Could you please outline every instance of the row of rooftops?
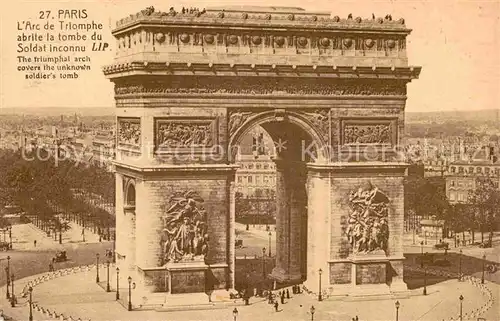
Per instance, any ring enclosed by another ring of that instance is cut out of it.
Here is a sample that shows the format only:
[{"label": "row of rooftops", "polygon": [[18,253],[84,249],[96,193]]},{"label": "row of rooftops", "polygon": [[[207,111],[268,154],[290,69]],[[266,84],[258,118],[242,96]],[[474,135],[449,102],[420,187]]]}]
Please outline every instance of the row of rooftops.
[{"label": "row of rooftops", "polygon": [[188,8],[176,9],[172,7],[166,12],[158,11],[151,6],[116,22],[116,28],[113,33],[118,33],[137,23],[184,24],[231,26],[235,24],[246,26],[289,27],[302,27],[355,30],[389,30],[407,33],[412,31],[406,28],[404,18],[394,19],[390,14],[383,17],[376,17],[373,13],[371,18],[364,18],[350,14],[344,18],[333,16],[327,12],[308,12],[301,8],[241,6],[237,7],[220,7],[204,9],[194,8]]}]

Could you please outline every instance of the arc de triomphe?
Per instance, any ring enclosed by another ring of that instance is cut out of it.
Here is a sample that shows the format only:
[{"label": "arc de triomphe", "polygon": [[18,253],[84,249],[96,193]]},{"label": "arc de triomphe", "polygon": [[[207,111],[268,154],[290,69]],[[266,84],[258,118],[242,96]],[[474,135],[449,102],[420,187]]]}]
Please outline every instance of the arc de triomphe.
[{"label": "arc de triomphe", "polygon": [[271,135],[277,147],[277,265],[270,275],[280,282],[303,282],[313,292],[317,292],[321,269],[322,287],[326,293],[356,294],[361,292],[386,293],[406,290],[403,280],[403,179],[406,167],[396,152],[403,130],[407,83],[418,77],[421,68],[408,66],[405,38],[410,34],[403,19],[349,17],[345,19],[323,13],[307,12],[299,8],[253,7],[159,12],[151,6],[118,22],[113,34],[116,39],[116,59],[103,72],[114,84],[117,117],[116,184],[116,258],[122,276],[131,275],[143,297],[158,297],[180,293],[224,292],[233,289],[235,282],[234,224],[235,220],[234,180],[236,168],[234,161],[240,138],[258,124]]}]

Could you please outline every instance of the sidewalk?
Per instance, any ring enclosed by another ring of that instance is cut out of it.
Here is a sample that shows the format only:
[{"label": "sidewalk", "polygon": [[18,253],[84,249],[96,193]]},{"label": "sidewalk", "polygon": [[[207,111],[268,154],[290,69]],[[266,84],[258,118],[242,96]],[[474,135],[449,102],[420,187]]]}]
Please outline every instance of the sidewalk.
[{"label": "sidewalk", "polygon": [[[68,316],[85,320],[166,320],[231,320],[234,306],[218,309],[162,312],[152,311],[128,311],[116,301],[114,292],[106,293],[95,281],[96,269],[61,276],[46,281],[34,287],[33,297],[38,306]],[[305,294],[294,295],[284,304],[279,306],[280,312],[274,312],[274,308],[267,303],[252,298],[249,306],[238,306],[238,321],[276,320],[302,321],[311,319],[310,307],[315,306],[315,320],[326,320],[349,321],[356,315],[363,321],[393,320],[395,316],[395,299],[384,300],[346,301],[337,298],[318,302],[316,297]],[[401,305],[399,312],[400,320],[410,320],[431,321],[456,319],[459,309],[458,297],[461,293],[464,297],[463,308],[464,320],[476,320],[468,318],[473,310],[481,310],[487,299],[479,289],[468,282],[459,282],[454,279],[428,287],[428,296],[421,295],[421,289],[413,290],[408,297],[398,299]],[[25,315],[18,320],[26,320],[28,310],[26,306],[17,308],[6,308],[4,312],[8,315]],[[498,300],[496,305],[489,309],[492,317],[486,320],[498,320]],[[127,298],[127,288],[120,290],[123,299]],[[0,305],[5,307],[6,299],[0,295]],[[132,303],[141,301],[132,292]],[[21,291],[23,283],[21,279],[16,292]],[[113,272],[109,278],[113,280],[117,277]]]},{"label": "sidewalk", "polygon": [[273,225],[269,225],[270,230],[268,231],[266,229],[266,225],[255,225],[255,228],[253,225],[249,225],[249,229],[247,231],[246,229],[246,225],[245,224],[237,223],[236,221],[235,226],[235,230],[236,230],[238,234],[243,235],[247,234],[263,240],[268,240],[269,236],[269,231],[271,232],[271,238],[274,243],[276,236],[275,226]]},{"label": "sidewalk", "polygon": [[[62,245],[59,242],[59,236],[57,232],[57,240],[55,240],[53,234],[49,237],[45,232],[38,228],[32,223],[26,224],[17,224],[12,226],[12,243],[13,250],[19,250],[23,251],[30,250],[62,249]],[[85,230],[85,242],[83,242],[82,229],[78,224],[72,222],[68,231],[62,233],[62,244],[73,243],[99,243],[99,236],[88,229]],[[33,245],[36,239],[36,247]]]},{"label": "sidewalk", "polygon": [[[52,249],[58,245],[58,241],[54,241],[53,237],[48,237],[46,233],[31,223],[26,224],[18,224],[12,226],[12,230],[13,250],[41,250]],[[36,239],[36,247],[33,245]]]},{"label": "sidewalk", "polygon": [[[69,225],[70,225],[70,229],[64,233],[67,238],[68,242],[73,243],[98,243],[99,241],[99,236],[97,233],[93,233],[93,231],[89,228],[85,228],[85,230],[84,231],[83,227],[75,222],[70,222]],[[83,242],[84,237],[85,238],[85,242]],[[82,234],[83,229],[84,233]]]}]

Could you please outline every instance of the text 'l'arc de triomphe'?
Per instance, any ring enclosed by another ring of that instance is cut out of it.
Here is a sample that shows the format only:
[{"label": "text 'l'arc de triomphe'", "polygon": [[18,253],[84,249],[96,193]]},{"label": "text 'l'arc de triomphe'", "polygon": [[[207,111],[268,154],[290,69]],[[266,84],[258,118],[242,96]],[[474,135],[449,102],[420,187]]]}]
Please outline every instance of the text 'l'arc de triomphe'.
[{"label": "text 'l'arc de triomphe'", "polygon": [[403,278],[403,221],[404,199],[403,178],[407,167],[396,151],[403,132],[407,83],[419,76],[420,68],[407,65],[406,38],[410,33],[403,19],[349,17],[344,19],[297,8],[249,7],[159,12],[151,6],[118,22],[113,34],[116,39],[116,59],[103,72],[114,84],[117,117],[116,186],[116,260],[123,276],[132,275],[143,298],[184,293],[216,292],[222,296],[235,287],[235,203],[234,180],[237,167],[234,162],[240,138],[258,124],[270,134],[277,146],[277,241],[276,266],[270,276],[280,282],[302,282],[313,292],[317,291],[321,268],[323,288],[327,294],[390,293],[407,290]]}]

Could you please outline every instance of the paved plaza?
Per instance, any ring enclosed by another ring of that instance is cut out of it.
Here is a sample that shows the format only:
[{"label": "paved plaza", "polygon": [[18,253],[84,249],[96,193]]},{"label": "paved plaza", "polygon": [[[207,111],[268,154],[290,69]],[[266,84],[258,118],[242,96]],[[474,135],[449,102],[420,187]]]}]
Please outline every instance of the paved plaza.
[{"label": "paved plaza", "polygon": [[[127,287],[120,289],[121,299],[119,303],[115,299],[115,269],[111,268],[110,277],[111,292],[107,293],[102,289],[106,282],[105,267],[100,266],[101,286],[95,284],[96,268],[81,271],[48,279],[34,287],[33,300],[35,307],[33,314],[35,320],[44,320],[58,317],[87,320],[231,320],[234,307],[238,309],[238,320],[311,320],[310,307],[315,306],[314,320],[350,320],[357,315],[360,320],[395,320],[395,300],[400,301],[399,320],[456,320],[459,312],[459,294],[464,296],[463,308],[464,320],[476,320],[477,316],[490,320],[500,320],[500,316],[498,312],[500,273],[486,274],[487,290],[483,289],[469,281],[459,282],[455,279],[442,280],[429,275],[428,296],[423,296],[421,287],[415,288],[404,295],[391,298],[378,297],[362,299],[358,298],[332,297],[318,303],[317,297],[306,294],[293,295],[284,305],[279,305],[279,312],[274,312],[274,307],[261,298],[251,298],[249,306],[245,306],[241,300],[215,304],[208,311],[206,306],[182,306],[172,309],[178,311],[156,311],[151,308],[139,307],[141,299],[132,292],[132,299],[135,311],[129,312],[125,309],[128,299]],[[13,225],[13,243],[15,251],[11,252],[13,270],[18,271],[20,280],[15,282],[16,295],[19,299],[17,307],[11,308],[5,297],[5,275],[0,274],[0,284],[4,285],[1,289],[0,306],[4,314],[17,320],[27,320],[29,308],[27,298],[22,296],[21,292],[26,290],[26,284],[37,276],[28,276],[39,271],[46,271],[45,265],[55,250],[64,248],[70,252],[70,261],[55,268],[64,269],[83,264],[92,264],[95,259],[95,254],[110,246],[107,241],[99,244],[97,236],[87,231],[85,243],[81,242],[81,228],[73,222],[72,227],[65,235],[62,245],[31,224]],[[251,226],[247,232],[245,225],[237,224],[236,229],[246,245],[241,249],[237,249],[236,255],[244,255],[250,251],[257,251],[268,245],[268,234],[263,226]],[[483,249],[469,246],[461,248],[464,256],[471,259],[480,259],[484,254],[489,262],[499,262],[500,248]],[[463,270],[479,279],[482,275],[477,270],[477,262],[470,260],[463,260]],[[417,255],[422,250],[419,245],[413,246],[411,240],[407,239],[405,248],[407,253]],[[430,245],[424,247],[424,252],[441,253]],[[23,271],[24,266],[29,260],[36,269]],[[449,252],[451,261],[458,253],[458,249],[453,249]],[[32,246],[36,238],[38,247]],[[274,253],[274,236],[272,242]],[[47,311],[53,316],[48,316]]]},{"label": "paved plaza", "polygon": [[[189,311],[126,311],[128,292],[127,288],[120,289],[122,302],[115,301],[115,276],[114,267],[110,269],[110,284],[112,292],[106,293],[102,287],[95,283],[96,270],[94,265],[87,269],[76,269],[67,274],[48,274],[34,287],[33,296],[35,319],[48,319],[48,313],[53,319],[58,318],[92,320],[230,320],[235,306],[239,312],[236,320],[311,320],[310,307],[315,306],[314,320],[350,320],[357,315],[360,320],[395,320],[395,300],[400,301],[399,320],[456,320],[459,313],[459,295],[464,295],[463,308],[464,320],[473,320],[477,317],[483,317],[487,320],[499,320],[498,297],[499,285],[488,281],[484,290],[478,283],[478,279],[459,282],[453,279],[428,286],[428,295],[423,297],[421,288],[410,291],[402,296],[391,298],[359,298],[331,297],[319,303],[316,297],[305,293],[293,295],[284,305],[280,305],[277,313],[267,301],[257,298],[251,298],[249,306],[244,306],[241,300],[223,303],[217,303],[208,309],[197,310],[198,306],[184,306],[180,308]],[[41,277],[34,276],[16,282],[16,295],[20,298],[18,306],[10,309],[4,295],[0,300],[0,306],[4,307],[4,313],[18,320],[27,320],[29,308],[26,298],[21,298],[27,282]],[[101,285],[106,282],[105,269],[102,265],[100,269]],[[137,305],[141,300],[132,291],[132,301],[137,310]],[[43,316],[39,310],[47,312]],[[0,291],[5,292],[5,286]]]}]

